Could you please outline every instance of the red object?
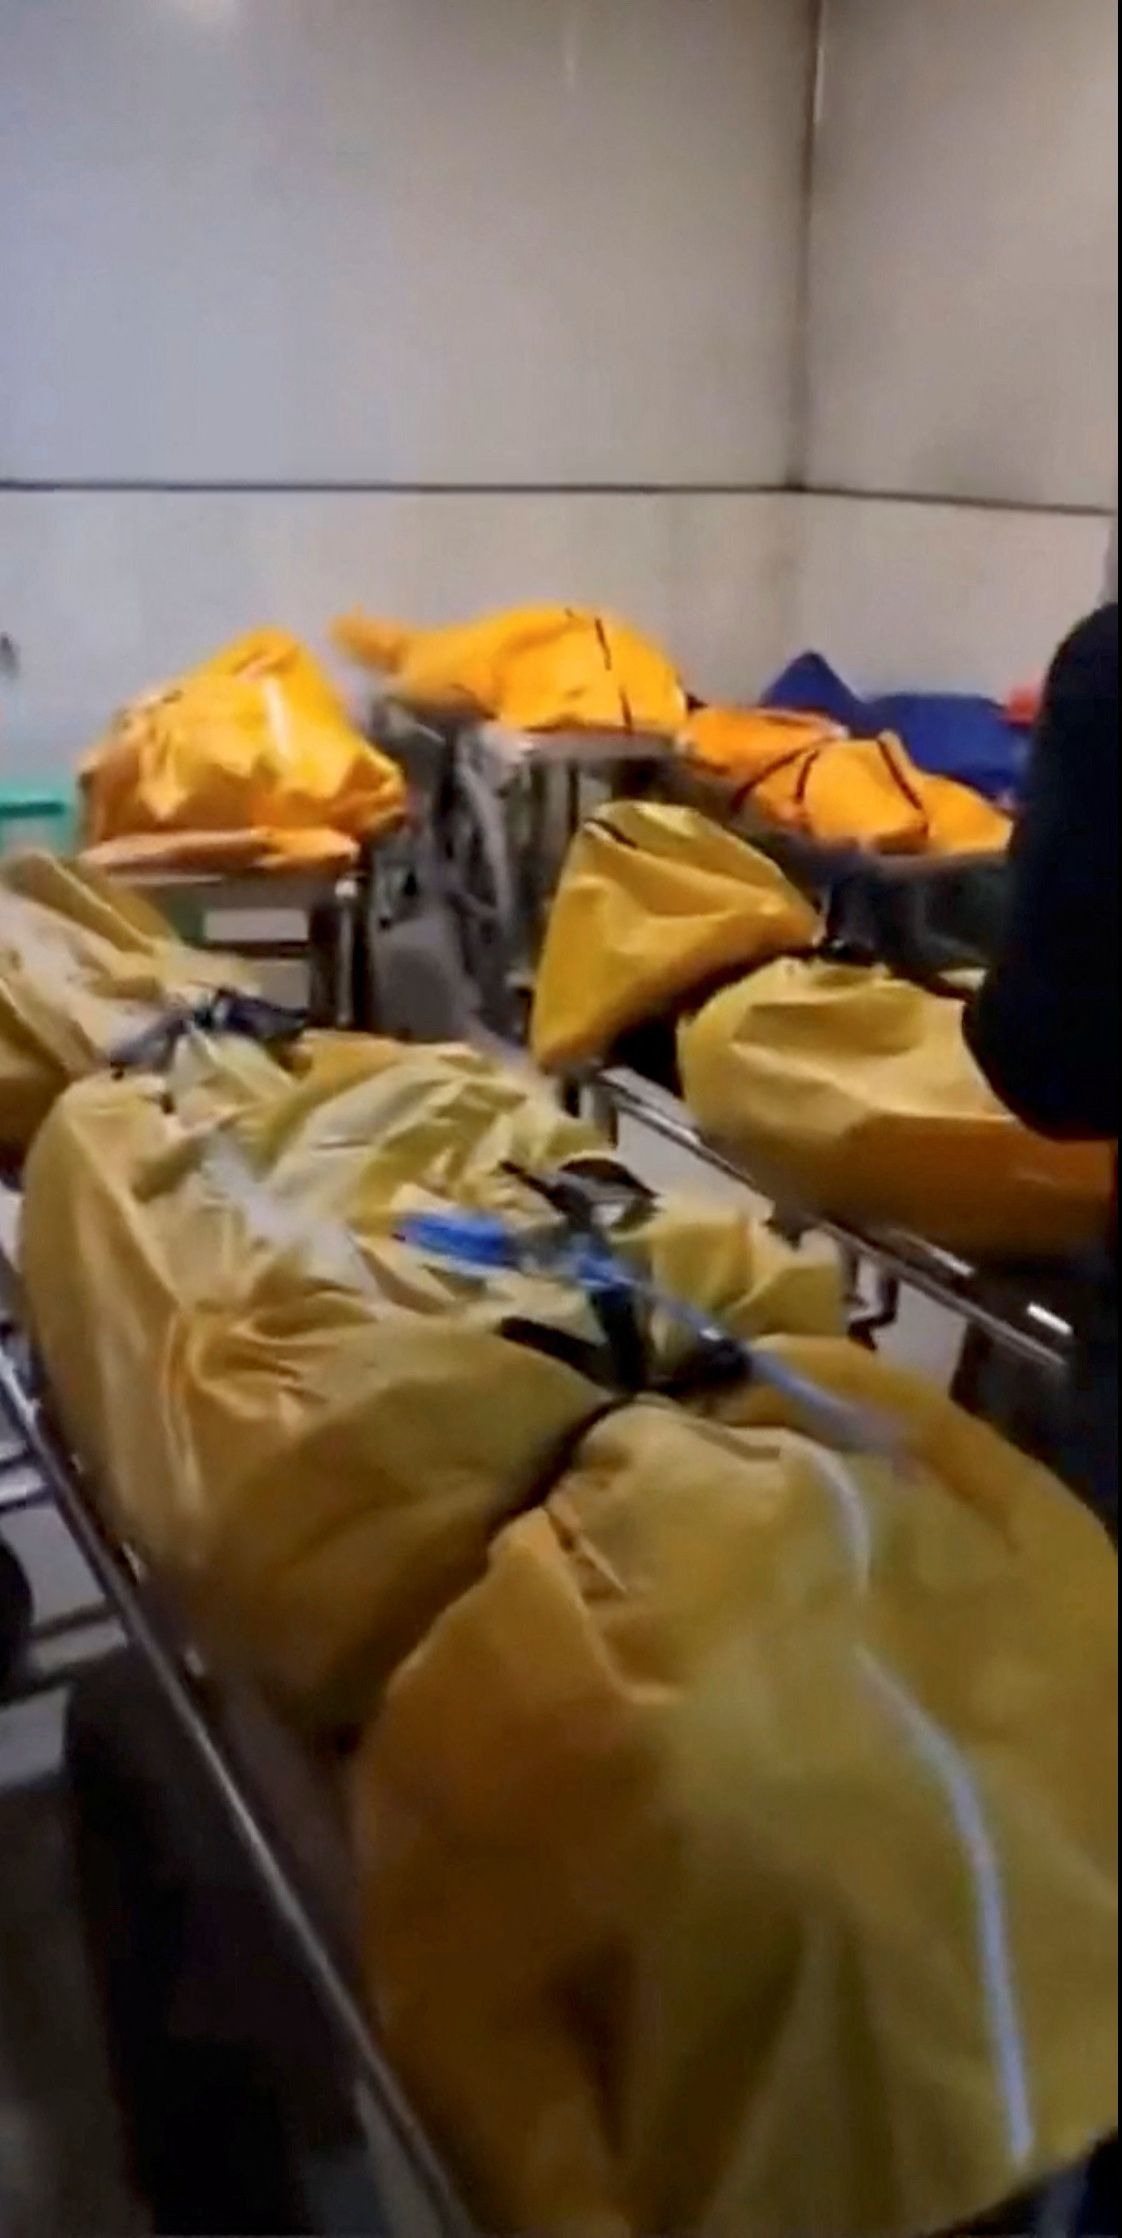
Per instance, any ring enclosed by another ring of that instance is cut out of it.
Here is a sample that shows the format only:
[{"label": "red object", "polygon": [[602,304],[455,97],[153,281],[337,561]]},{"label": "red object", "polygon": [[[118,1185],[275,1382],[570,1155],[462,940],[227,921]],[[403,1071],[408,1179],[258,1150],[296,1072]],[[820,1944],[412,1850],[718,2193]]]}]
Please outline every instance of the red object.
[{"label": "red object", "polygon": [[1018,727],[1028,729],[1034,728],[1040,715],[1043,698],[1043,685],[1019,686],[1011,692],[1006,702],[1004,712],[1009,722]]}]

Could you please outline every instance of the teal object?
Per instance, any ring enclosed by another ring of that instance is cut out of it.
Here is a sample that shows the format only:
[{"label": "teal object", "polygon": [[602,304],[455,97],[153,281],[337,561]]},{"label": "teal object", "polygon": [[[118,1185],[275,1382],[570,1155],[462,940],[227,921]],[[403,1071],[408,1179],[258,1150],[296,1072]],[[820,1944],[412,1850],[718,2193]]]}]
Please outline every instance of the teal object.
[{"label": "teal object", "polygon": [[9,851],[13,845],[34,843],[37,831],[42,833],[42,840],[53,852],[64,854],[70,851],[74,842],[76,821],[74,794],[69,784],[0,784],[0,853]]}]

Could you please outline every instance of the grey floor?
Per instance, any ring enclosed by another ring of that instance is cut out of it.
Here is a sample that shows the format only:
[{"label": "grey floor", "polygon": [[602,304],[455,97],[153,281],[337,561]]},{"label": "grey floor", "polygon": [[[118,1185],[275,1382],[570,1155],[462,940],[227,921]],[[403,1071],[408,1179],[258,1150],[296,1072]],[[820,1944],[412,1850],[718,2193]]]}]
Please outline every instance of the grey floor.
[{"label": "grey floor", "polygon": [[[0,2238],[129,2238],[144,2226],[126,2191],[112,2105],[85,1968],[72,1889],[63,1799],[59,1782],[61,1705],[57,1692],[0,1716]],[[29,1571],[40,1617],[57,1617],[91,1602],[94,1587],[60,1522],[50,1513],[29,1513],[6,1520],[0,1511],[0,1528]],[[744,1193],[643,1129],[627,1128],[620,1148],[627,1161],[654,1186],[744,1203]],[[948,1317],[918,1300],[909,1303],[888,1348],[945,1381],[953,1362],[957,1331]],[[14,1206],[0,1202],[0,1242],[11,1228]],[[107,1643],[90,1632],[90,1652]]]},{"label": "grey floor", "polygon": [[0,2228],[7,2238],[52,2238],[81,2233],[130,2234],[142,2226],[125,2187],[113,2109],[77,1926],[64,1810],[56,1777],[58,1715],[42,1710],[11,1714],[15,1735],[3,1737],[5,1791],[0,1795],[0,2178]]}]

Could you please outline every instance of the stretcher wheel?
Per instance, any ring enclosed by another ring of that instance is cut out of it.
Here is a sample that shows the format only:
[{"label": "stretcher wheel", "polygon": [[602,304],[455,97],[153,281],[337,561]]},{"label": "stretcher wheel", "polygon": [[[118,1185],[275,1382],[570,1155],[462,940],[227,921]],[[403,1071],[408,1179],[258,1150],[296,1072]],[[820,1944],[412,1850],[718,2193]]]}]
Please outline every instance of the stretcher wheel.
[{"label": "stretcher wheel", "polygon": [[395,857],[392,848],[380,848],[375,869],[379,920],[384,934],[438,906],[448,920],[459,966],[486,1023],[503,1033],[519,1024],[510,978],[519,957],[519,909],[505,794],[472,762],[460,736],[460,725],[435,711],[406,711],[390,703],[376,711],[371,735],[395,755],[406,775],[416,813],[416,824]]},{"label": "stretcher wheel", "polygon": [[465,971],[477,991],[484,1021],[500,1033],[517,1029],[512,978],[518,960],[518,910],[503,804],[487,781],[460,754],[456,760],[439,813],[438,831],[447,901],[452,912]]},{"label": "stretcher wheel", "polygon": [[30,1586],[22,1567],[10,1549],[0,1542],[0,1695],[6,1692],[16,1675],[25,1650],[33,1616],[33,1600]]}]

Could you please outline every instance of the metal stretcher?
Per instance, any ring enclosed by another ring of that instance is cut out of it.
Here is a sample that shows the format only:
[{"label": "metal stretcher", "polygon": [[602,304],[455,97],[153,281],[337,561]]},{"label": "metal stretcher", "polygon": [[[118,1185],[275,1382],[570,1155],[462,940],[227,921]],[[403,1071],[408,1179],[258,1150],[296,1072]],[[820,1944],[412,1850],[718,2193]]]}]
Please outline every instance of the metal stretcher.
[{"label": "metal stretcher", "polygon": [[323,1776],[261,1702],[214,1683],[188,1633],[127,1548],[112,1537],[50,1418],[19,1316],[18,1278],[0,1253],[0,1409],[14,1440],[0,1467],[0,1512],[54,1506],[105,1598],[66,1622],[32,1630],[28,1673],[3,1695],[3,1708],[65,1685],[91,1667],[88,1652],[61,1661],[56,1651],[93,1626],[105,1638],[117,1626],[133,1647],[205,1774],[258,1885],[318,2002],[350,2094],[376,2201],[370,2238],[472,2238],[474,2228],[388,2064],[360,1998],[345,1896],[348,1878],[343,1836]]},{"label": "metal stretcher", "polygon": [[390,849],[392,834],[361,849],[355,863],[345,871],[302,870],[223,873],[184,870],[132,873],[126,883],[168,917],[194,946],[237,953],[253,961],[305,965],[309,982],[309,1011],[314,1023],[326,1027],[349,1025],[364,1031],[377,1030],[377,993],[372,931],[382,854]]},{"label": "metal stretcher", "polygon": [[462,966],[477,995],[481,1018],[493,1031],[521,1038],[530,987],[566,854],[585,819],[612,798],[650,797],[696,809],[769,855],[792,881],[823,906],[828,932],[881,949],[887,936],[942,967],[986,961],[1001,916],[1004,858],[880,855],[859,844],[826,844],[789,831],[761,813],[741,786],[692,765],[668,735],[642,732],[561,730],[534,734],[390,699],[378,701],[367,726],[372,739],[405,767],[419,814],[413,842],[414,873],[423,891],[439,899],[454,924]]},{"label": "metal stretcher", "polygon": [[440,897],[455,924],[463,967],[478,996],[482,1019],[493,1031],[521,1033],[525,1002],[564,857],[587,814],[607,797],[634,797],[657,788],[674,749],[669,737],[642,732],[565,730],[532,734],[435,710],[418,709],[389,699],[378,702],[367,728],[372,738],[404,766],[418,810],[416,853],[420,884]]},{"label": "metal stretcher", "polygon": [[[895,1323],[904,1291],[916,1292],[952,1314],[988,1348],[1027,1365],[1051,1378],[1063,1378],[1070,1367],[1073,1339],[1071,1323],[1062,1311],[1038,1298],[1018,1270],[981,1268],[920,1237],[893,1230],[859,1230],[827,1216],[775,1201],[772,1224],[792,1241],[816,1232],[837,1245],[845,1273],[853,1334],[868,1341]],[[576,1106],[586,1101],[599,1128],[612,1140],[617,1139],[621,1119],[637,1123],[743,1187],[774,1202],[773,1188],[701,1134],[681,1102],[627,1071],[610,1069],[579,1077],[567,1089],[567,1099]],[[860,1280],[866,1267],[873,1273],[874,1296],[869,1303]]]},{"label": "metal stretcher", "polygon": [[[351,2089],[377,2201],[369,2232],[378,2238],[480,2238],[386,2061],[361,2001],[345,1925],[348,1907],[329,1892],[347,1876],[340,1829],[327,1803],[317,1804],[318,1782],[294,1742],[257,1701],[241,1700],[208,1678],[204,1663],[164,1598],[106,1526],[54,1426],[19,1319],[18,1278],[0,1253],[0,1408],[17,1442],[9,1466],[33,1475],[37,1488],[20,1492],[21,1504],[53,1503],[106,1598],[101,1615],[115,1620],[137,1652],[221,1805],[265,1900],[314,1992]],[[995,2231],[1016,2228],[1040,2238],[1075,2238],[1081,2231],[1090,2173],[1083,2167],[1066,2175]],[[620,1077],[608,1075],[589,1085],[601,1111],[638,1119],[742,1181],[738,1168],[698,1143],[691,1128]],[[958,1306],[1040,1365],[1059,1366],[1058,1332],[1045,1322],[1017,1324],[971,1298]],[[913,1280],[942,1298],[938,1277],[912,1264],[908,1248],[894,1240],[857,1238],[835,1223],[817,1223],[844,1248],[858,1248],[893,1279]],[[65,1672],[55,1670],[51,1684],[65,1684]]]}]

